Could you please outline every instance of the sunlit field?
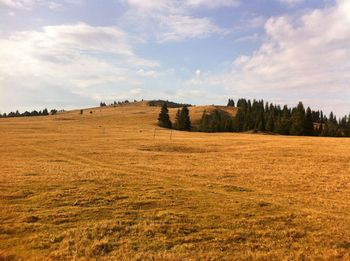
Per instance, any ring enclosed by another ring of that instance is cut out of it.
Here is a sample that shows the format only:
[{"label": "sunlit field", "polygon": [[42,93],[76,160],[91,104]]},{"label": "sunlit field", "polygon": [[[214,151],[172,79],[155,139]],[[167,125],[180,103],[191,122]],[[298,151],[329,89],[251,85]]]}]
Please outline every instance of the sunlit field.
[{"label": "sunlit field", "polygon": [[[87,259],[110,260],[160,259],[173,260],[217,260],[254,259],[269,260],[294,259],[319,260],[350,260],[350,139],[227,133],[216,134],[170,131],[157,127],[157,118],[160,108],[147,106],[144,102],[122,106],[86,109],[82,116],[78,110],[45,117],[14,118],[0,119],[0,260],[83,260]],[[200,117],[204,108],[191,108],[194,123]],[[169,109],[173,118],[177,109]]]}]

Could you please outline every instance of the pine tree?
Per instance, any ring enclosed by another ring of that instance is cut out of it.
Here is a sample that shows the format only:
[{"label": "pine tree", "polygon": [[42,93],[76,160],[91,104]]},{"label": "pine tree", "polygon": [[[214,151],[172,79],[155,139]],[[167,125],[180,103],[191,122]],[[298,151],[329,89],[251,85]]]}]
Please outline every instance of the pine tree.
[{"label": "pine tree", "polygon": [[235,104],[233,99],[229,99],[228,102],[227,106],[230,106],[235,107]]},{"label": "pine tree", "polygon": [[191,130],[191,123],[189,113],[188,107],[186,106],[184,106],[181,111],[181,115],[180,113],[182,124],[182,130],[189,131]]},{"label": "pine tree", "polygon": [[42,111],[42,115],[46,116],[49,115],[47,108],[46,108]]},{"label": "pine tree", "polygon": [[285,105],[283,108],[283,110],[275,122],[275,132],[276,132],[282,135],[288,135],[290,134],[291,120],[291,116],[290,109]]},{"label": "pine tree", "polygon": [[338,124],[336,118],[333,113],[332,111],[329,116],[329,118],[326,122],[322,137],[323,136],[327,136],[334,137],[339,136]]},{"label": "pine tree", "polygon": [[233,131],[237,132],[241,132],[243,130],[244,118],[244,113],[242,109],[240,108],[239,108],[237,113],[234,119],[233,120]]},{"label": "pine tree", "polygon": [[158,119],[158,125],[161,127],[168,128],[172,128],[172,124],[170,120],[170,118],[168,112],[167,104],[168,103],[164,102],[161,108],[161,110]]},{"label": "pine tree", "polygon": [[202,116],[200,124],[200,131],[205,132],[210,132],[209,124],[210,124],[209,120],[209,116],[205,110],[202,115]]},{"label": "pine tree", "polygon": [[349,137],[350,137],[350,112],[347,119],[347,124],[346,131],[347,129],[346,133],[346,136]]},{"label": "pine tree", "polygon": [[325,122],[324,121],[323,111],[321,111],[320,114],[320,122],[321,124]]},{"label": "pine tree", "polygon": [[303,105],[300,101],[297,107],[293,109],[292,116],[292,122],[290,132],[291,135],[304,135],[305,117],[305,110]]},{"label": "pine tree", "polygon": [[324,124],[322,123],[320,123],[318,128],[317,133],[318,136],[322,136],[323,130],[323,128]]},{"label": "pine tree", "polygon": [[268,115],[267,121],[266,124],[266,130],[270,132],[273,132],[275,128],[275,124],[274,111],[270,111]]},{"label": "pine tree", "polygon": [[185,106],[180,110],[178,110],[176,117],[176,121],[175,125],[177,130],[188,131],[192,130],[191,129],[191,124],[189,115],[189,111],[187,106]]},{"label": "pine tree", "polygon": [[308,107],[306,111],[306,113],[304,125],[304,135],[309,136],[313,136],[314,134],[314,130],[312,114],[311,109]]},{"label": "pine tree", "polygon": [[179,108],[176,114],[175,121],[175,129],[180,130],[181,126],[181,111]]},{"label": "pine tree", "polygon": [[282,119],[281,115],[277,115],[279,116],[275,117],[274,126],[273,132],[276,133],[283,135],[286,135],[290,133],[285,134],[284,131],[283,126]]}]

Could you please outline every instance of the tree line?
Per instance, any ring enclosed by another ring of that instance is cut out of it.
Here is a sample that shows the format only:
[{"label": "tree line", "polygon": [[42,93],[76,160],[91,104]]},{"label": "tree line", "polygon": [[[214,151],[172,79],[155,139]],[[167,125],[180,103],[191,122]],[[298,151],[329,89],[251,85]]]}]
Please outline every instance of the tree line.
[{"label": "tree line", "polygon": [[[239,99],[235,105],[234,99],[229,99],[227,106],[238,107],[237,115],[233,117],[227,112],[220,110],[215,110],[210,112],[204,111],[200,123],[198,130],[204,132],[243,132],[248,131],[274,133],[283,135],[306,136],[350,137],[350,114],[339,119],[331,112],[328,117],[324,115],[323,111],[314,111],[309,107],[305,108],[302,102],[299,102],[297,106],[289,108],[287,105],[281,106],[270,103],[266,103],[262,100],[255,100]],[[191,123],[187,105],[177,111],[175,123],[171,122],[169,117],[167,103],[163,103],[158,119],[159,126],[167,128],[172,128],[180,130],[191,130]]]},{"label": "tree line", "polygon": [[254,100],[239,99],[237,102],[238,112],[233,122],[233,130],[238,132],[245,131],[254,131],[267,132],[285,135],[304,136],[319,136],[342,137],[350,137],[350,114],[339,119],[331,112],[328,117],[324,115],[323,111],[314,111],[309,107],[305,108],[302,102],[299,102],[297,106],[290,108],[286,105],[283,106],[266,103],[262,100],[258,101]]},{"label": "tree line", "polygon": [[171,101],[166,100],[152,100],[148,102],[149,107],[150,106],[163,106],[164,102],[165,103],[167,104],[167,108],[181,108],[187,106],[185,107],[189,107],[193,106],[191,104],[187,104],[179,103]]},{"label": "tree line", "polygon": [[49,114],[48,108],[47,110],[46,108],[43,110],[39,110],[41,111],[34,110],[30,112],[28,111],[24,111],[26,112],[21,113],[17,110],[14,112],[0,114],[0,118],[4,118],[19,117],[37,116],[42,116],[53,115],[57,113],[57,111],[56,109],[52,109]]},{"label": "tree line", "polygon": [[[100,107],[113,106],[127,104],[132,103],[129,100],[119,101],[114,100],[112,103],[108,104],[105,102],[101,101],[100,103]],[[136,99],[132,102],[136,103],[137,101]],[[142,100],[143,102],[143,99]]]}]

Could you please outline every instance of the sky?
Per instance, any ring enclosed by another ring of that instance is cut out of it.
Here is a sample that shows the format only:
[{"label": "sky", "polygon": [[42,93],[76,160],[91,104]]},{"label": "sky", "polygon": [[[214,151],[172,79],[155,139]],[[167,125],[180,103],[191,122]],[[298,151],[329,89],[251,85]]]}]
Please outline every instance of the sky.
[{"label": "sky", "polygon": [[68,109],[95,106],[101,101],[110,102],[117,100],[163,99],[195,104],[226,104],[229,97],[237,100],[241,97],[264,100],[279,104],[295,105],[302,100],[306,106],[342,115],[350,113],[350,0],[99,0],[0,0],[0,112],[49,108]]}]

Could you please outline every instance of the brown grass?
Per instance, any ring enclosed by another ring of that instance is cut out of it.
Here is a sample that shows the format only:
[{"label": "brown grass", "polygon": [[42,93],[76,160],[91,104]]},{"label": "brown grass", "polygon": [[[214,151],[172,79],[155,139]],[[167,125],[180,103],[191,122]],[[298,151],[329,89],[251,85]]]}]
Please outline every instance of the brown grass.
[{"label": "brown grass", "polygon": [[30,260],[141,259],[193,260],[200,259],[214,260],[251,259],[269,260],[322,259],[350,259],[350,139],[292,137],[240,134],[216,134],[173,132],[173,139],[169,140],[169,131],[160,131],[153,140],[153,133],[159,108],[140,104],[109,108],[97,108],[84,110],[84,115],[79,115],[79,111],[68,112],[54,116],[0,120],[0,210],[0,260]]}]

